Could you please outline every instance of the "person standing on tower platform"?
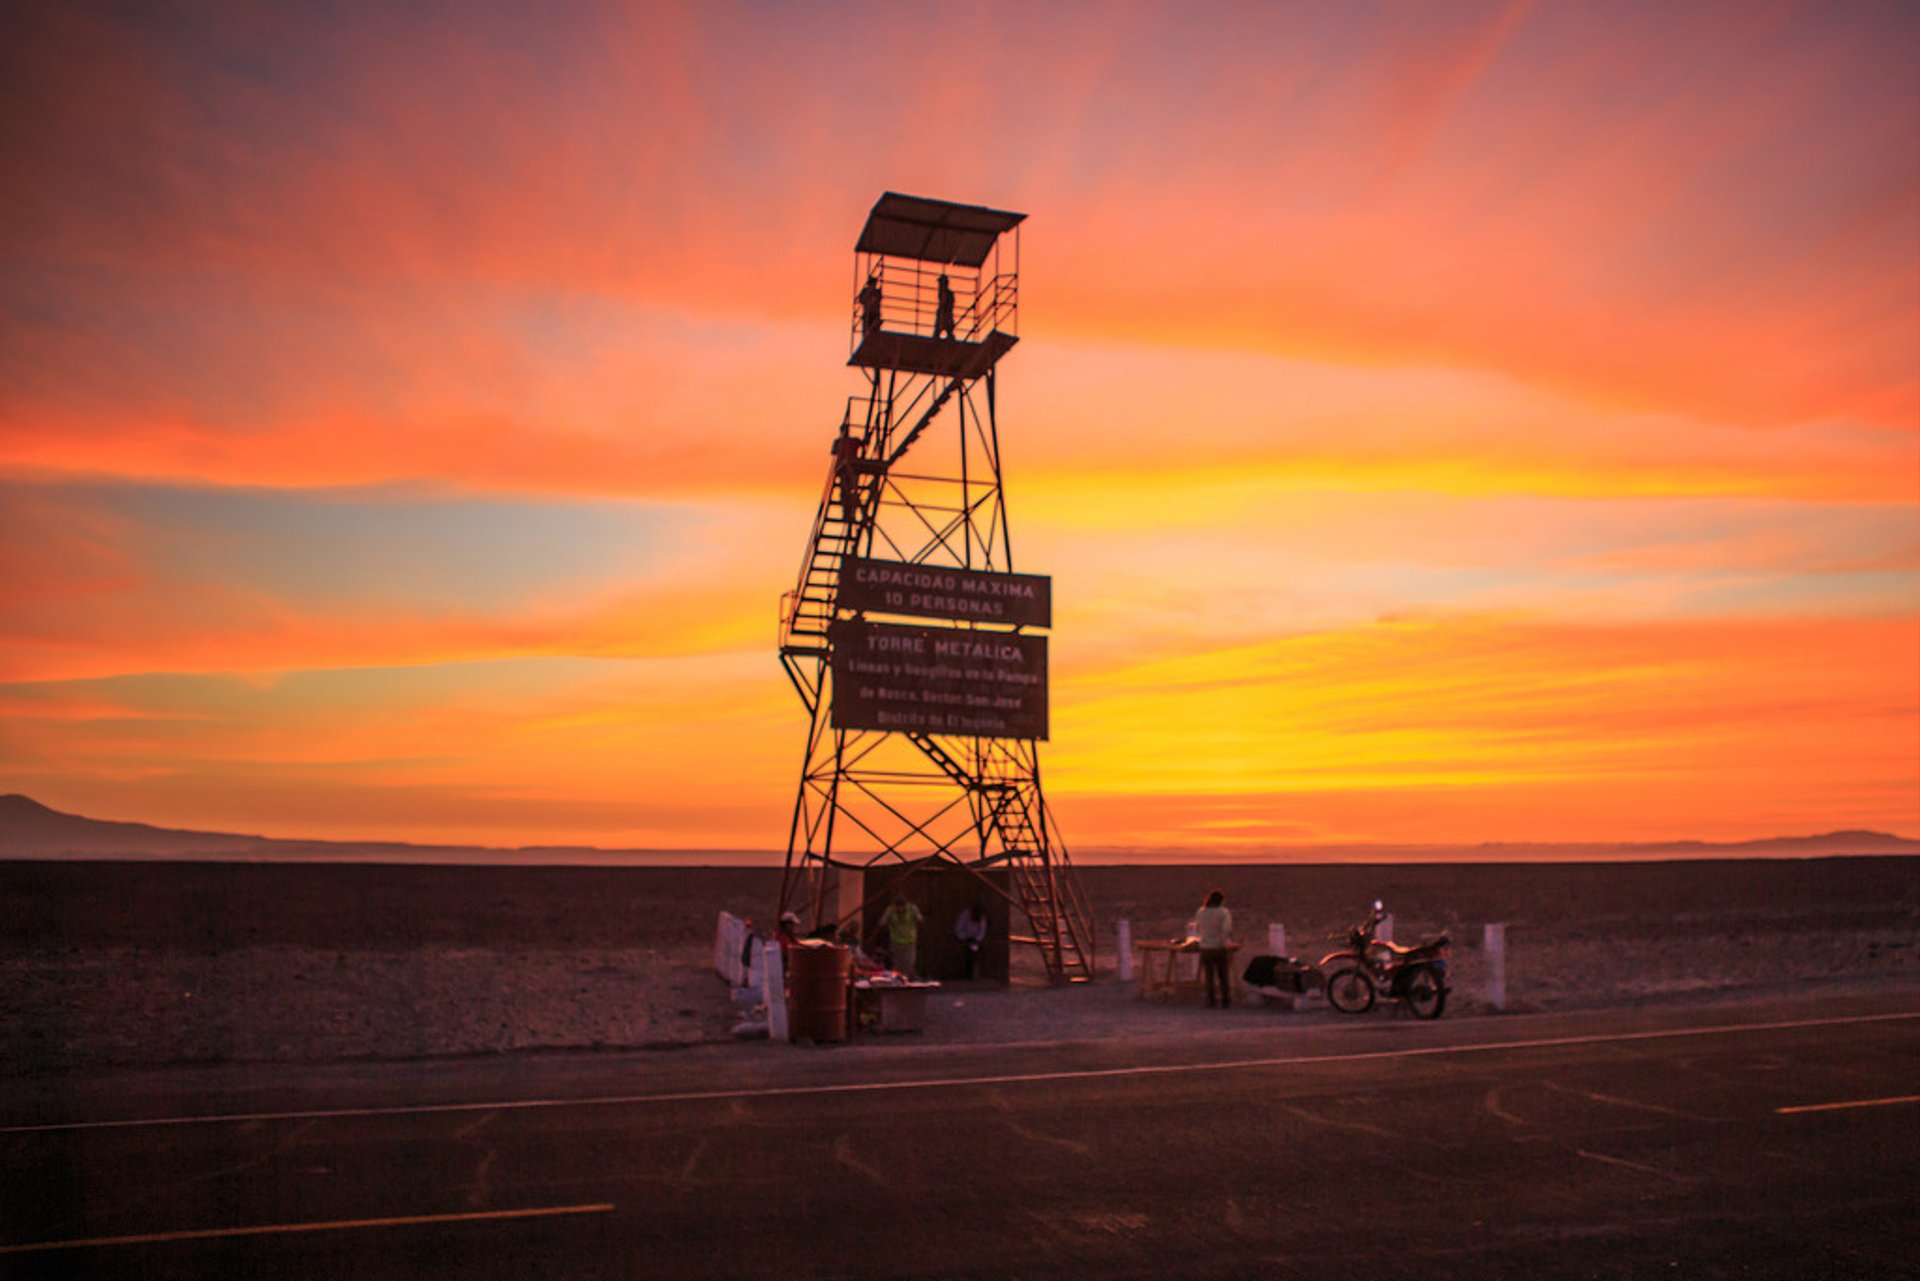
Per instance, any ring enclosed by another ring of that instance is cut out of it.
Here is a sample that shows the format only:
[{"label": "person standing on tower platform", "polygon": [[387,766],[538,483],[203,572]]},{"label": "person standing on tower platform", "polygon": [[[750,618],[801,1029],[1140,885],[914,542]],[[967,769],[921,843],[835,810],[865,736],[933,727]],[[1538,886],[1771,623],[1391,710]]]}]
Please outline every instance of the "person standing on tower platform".
[{"label": "person standing on tower platform", "polygon": [[882,328],[882,302],[883,298],[878,273],[876,272],[869,275],[858,297],[862,312],[863,337],[872,335]]},{"label": "person standing on tower platform", "polygon": [[956,337],[955,326],[955,295],[950,285],[948,276],[943,273],[939,277],[936,315],[933,336],[938,338],[944,335],[950,338]]}]

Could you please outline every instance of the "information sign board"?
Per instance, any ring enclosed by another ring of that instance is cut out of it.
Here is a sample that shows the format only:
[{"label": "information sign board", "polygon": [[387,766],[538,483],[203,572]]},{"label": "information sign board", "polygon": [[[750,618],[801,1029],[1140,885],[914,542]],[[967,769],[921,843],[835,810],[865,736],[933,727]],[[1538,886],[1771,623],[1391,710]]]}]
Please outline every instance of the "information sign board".
[{"label": "information sign board", "polygon": [[836,625],[832,650],[832,725],[839,729],[861,729],[1043,740],[1048,737],[1047,638],[1041,636],[924,626],[844,622]]},{"label": "information sign board", "polygon": [[992,572],[864,558],[849,558],[841,567],[836,604],[840,610],[1043,628],[1051,627],[1051,580],[1046,576]]}]

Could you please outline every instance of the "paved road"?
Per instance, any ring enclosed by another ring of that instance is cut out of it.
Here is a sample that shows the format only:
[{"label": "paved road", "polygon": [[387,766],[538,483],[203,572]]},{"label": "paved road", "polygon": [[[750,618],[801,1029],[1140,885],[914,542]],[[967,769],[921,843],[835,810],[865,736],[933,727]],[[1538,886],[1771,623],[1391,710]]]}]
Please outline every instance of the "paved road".
[{"label": "paved road", "polygon": [[41,1277],[1304,1277],[1920,1277],[1913,1191],[1920,1180],[1920,1010],[1910,994],[1812,1006],[1754,1006],[1416,1024],[1379,1017],[1336,1027],[1129,1046],[745,1048],[638,1056],[571,1056],[265,1072],[252,1069],[97,1074],[0,1088],[0,1276]]}]

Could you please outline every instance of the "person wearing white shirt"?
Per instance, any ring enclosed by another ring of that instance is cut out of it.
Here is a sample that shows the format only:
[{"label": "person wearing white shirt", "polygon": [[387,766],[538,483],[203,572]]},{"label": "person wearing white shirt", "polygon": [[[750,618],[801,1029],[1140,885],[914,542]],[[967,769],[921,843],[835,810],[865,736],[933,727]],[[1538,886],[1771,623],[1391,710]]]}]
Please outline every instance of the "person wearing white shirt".
[{"label": "person wearing white shirt", "polygon": [[1230,995],[1229,966],[1232,924],[1230,911],[1224,906],[1224,892],[1215,888],[1208,896],[1203,907],[1197,911],[1194,920],[1199,949],[1200,965],[1209,1008],[1228,1008]]},{"label": "person wearing white shirt", "polygon": [[987,922],[984,907],[977,903],[960,911],[954,926],[954,936],[961,946],[964,965],[964,979],[971,980],[975,977],[978,955],[987,935]]}]

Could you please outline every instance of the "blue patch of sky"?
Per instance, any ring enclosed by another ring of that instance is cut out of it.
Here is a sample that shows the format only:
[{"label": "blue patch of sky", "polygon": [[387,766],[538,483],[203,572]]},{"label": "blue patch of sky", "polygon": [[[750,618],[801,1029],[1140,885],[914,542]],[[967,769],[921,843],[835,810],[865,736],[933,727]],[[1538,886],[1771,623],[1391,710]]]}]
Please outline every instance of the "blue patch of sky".
[{"label": "blue patch of sky", "polygon": [[1789,575],[1761,573],[1730,575],[1725,582],[1700,586],[1690,599],[1691,613],[1820,615],[1829,617],[1912,618],[1920,609],[1920,572],[1904,570],[1871,571]]},{"label": "blue patch of sky", "polygon": [[74,681],[0,683],[20,717],[31,720],[36,702],[56,704],[87,692],[129,709],[130,718],[148,726],[191,723],[205,728],[284,723],[290,715],[302,718],[302,723],[388,721],[396,714],[420,713],[454,704],[471,705],[478,690],[493,705],[548,699],[572,689],[591,691],[622,689],[632,698],[645,691],[675,698],[696,687],[732,688],[766,686],[765,658],[759,653],[641,658],[538,656],[437,663],[432,665],[288,671],[270,677],[196,673],[139,674]]},{"label": "blue patch of sky", "polygon": [[427,608],[499,609],[578,592],[608,591],[643,580],[671,562],[676,549],[693,544],[708,516],[691,508],[626,501],[511,500],[445,496],[406,487],[301,492],[109,485],[79,494],[154,535],[150,548],[167,571],[319,604],[404,598]]}]

